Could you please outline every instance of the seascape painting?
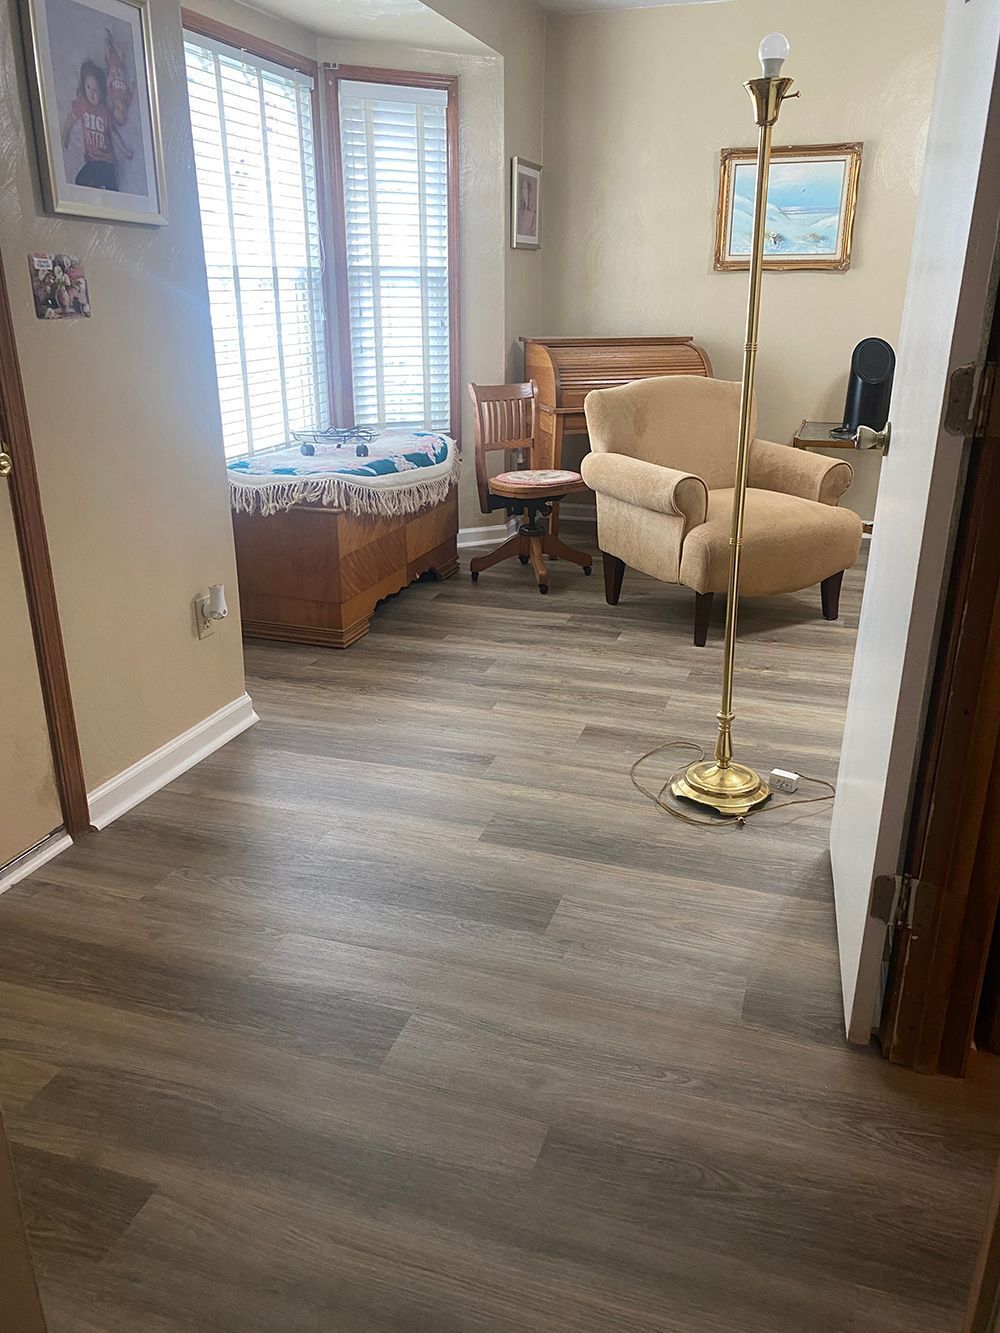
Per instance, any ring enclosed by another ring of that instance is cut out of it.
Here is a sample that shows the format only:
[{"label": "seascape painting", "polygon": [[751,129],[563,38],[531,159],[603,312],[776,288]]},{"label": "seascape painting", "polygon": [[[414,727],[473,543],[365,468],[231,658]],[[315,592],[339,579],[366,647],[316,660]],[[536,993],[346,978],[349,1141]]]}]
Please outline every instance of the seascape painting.
[{"label": "seascape painting", "polygon": [[[774,269],[813,268],[844,269],[849,266],[861,149],[860,144],[774,149],[769,175],[765,222],[764,253],[766,267]],[[752,150],[727,150],[723,153],[716,260],[717,269],[748,268],[751,247],[757,167]]]}]

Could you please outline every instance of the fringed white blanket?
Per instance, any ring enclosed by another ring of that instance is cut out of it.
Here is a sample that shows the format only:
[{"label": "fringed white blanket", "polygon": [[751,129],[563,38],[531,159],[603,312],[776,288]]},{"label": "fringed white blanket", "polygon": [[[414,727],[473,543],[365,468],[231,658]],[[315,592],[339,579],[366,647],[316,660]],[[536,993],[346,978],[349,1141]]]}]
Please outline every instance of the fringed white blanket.
[{"label": "fringed white blanket", "polygon": [[395,517],[414,513],[427,506],[442,502],[459,479],[460,457],[453,441],[442,433],[385,431],[369,444],[367,456],[358,457],[354,445],[335,448],[317,444],[315,455],[307,457],[296,446],[229,465],[231,507],[237,512],[273,515],[305,502],[373,517]]}]

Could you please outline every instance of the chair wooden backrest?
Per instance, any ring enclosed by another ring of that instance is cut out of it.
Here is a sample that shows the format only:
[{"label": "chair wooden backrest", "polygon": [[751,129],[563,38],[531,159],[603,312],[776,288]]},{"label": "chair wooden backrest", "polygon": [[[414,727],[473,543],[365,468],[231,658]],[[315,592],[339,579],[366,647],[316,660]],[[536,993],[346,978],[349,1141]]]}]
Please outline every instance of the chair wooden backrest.
[{"label": "chair wooden backrest", "polygon": [[477,484],[482,512],[491,513],[491,501],[487,453],[498,450],[525,450],[528,455],[528,467],[534,466],[535,441],[537,436],[538,390],[534,380],[524,383],[497,385],[469,384],[469,392],[475,408],[475,464]]}]

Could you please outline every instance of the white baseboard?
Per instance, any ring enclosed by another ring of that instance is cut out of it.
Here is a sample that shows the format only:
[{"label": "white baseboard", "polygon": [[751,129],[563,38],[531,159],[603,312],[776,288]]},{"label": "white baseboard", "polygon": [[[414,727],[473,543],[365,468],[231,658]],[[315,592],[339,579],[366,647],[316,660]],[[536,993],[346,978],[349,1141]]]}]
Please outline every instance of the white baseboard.
[{"label": "white baseboard", "polygon": [[44,840],[40,844],[11,863],[0,872],[0,894],[13,885],[34,872],[72,845],[72,840],[69,835],[61,831],[57,831]]},{"label": "white baseboard", "polygon": [[91,823],[100,830],[192,767],[258,721],[250,696],[246,693],[101,785],[88,794]]},{"label": "white baseboard", "polygon": [[512,518],[503,523],[465,528],[460,529],[458,535],[458,544],[459,548],[494,546],[513,534],[516,528],[516,520]]}]

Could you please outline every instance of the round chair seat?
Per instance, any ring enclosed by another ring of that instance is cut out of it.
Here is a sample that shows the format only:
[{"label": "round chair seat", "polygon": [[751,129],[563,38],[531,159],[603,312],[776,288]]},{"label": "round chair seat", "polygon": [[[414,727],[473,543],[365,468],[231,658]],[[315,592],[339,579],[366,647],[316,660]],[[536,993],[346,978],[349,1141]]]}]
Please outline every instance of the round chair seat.
[{"label": "round chair seat", "polygon": [[561,469],[525,469],[501,473],[489,479],[490,490],[499,495],[521,498],[540,498],[565,494],[570,491],[587,489],[580,472]]}]

